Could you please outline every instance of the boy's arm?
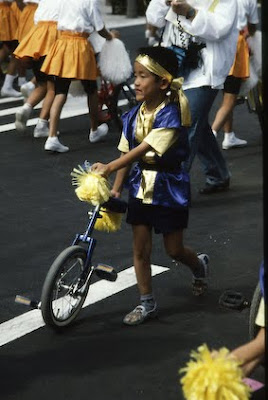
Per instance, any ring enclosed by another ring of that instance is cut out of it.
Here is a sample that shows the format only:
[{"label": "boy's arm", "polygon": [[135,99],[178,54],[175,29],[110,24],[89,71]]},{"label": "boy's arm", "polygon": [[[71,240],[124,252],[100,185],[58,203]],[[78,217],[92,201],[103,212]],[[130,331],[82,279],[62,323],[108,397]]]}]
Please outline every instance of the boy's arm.
[{"label": "boy's arm", "polygon": [[[131,166],[127,166],[117,171],[113,186],[111,193],[114,197],[120,197],[125,179],[128,174],[130,167]],[[124,156],[125,153],[121,153],[121,154],[120,158]]]},{"label": "boy's arm", "polygon": [[97,172],[106,177],[108,177],[111,173],[121,169],[122,168],[129,166],[135,161],[139,159],[150,150],[153,148],[150,145],[144,141],[138,145],[138,146],[131,150],[129,152],[122,155],[118,158],[114,160],[107,164],[97,163],[93,164],[91,168],[92,171]]},{"label": "boy's arm", "polygon": [[255,339],[233,350],[230,354],[242,362],[242,368],[246,376],[248,376],[261,360],[265,353],[265,328],[261,327]]}]

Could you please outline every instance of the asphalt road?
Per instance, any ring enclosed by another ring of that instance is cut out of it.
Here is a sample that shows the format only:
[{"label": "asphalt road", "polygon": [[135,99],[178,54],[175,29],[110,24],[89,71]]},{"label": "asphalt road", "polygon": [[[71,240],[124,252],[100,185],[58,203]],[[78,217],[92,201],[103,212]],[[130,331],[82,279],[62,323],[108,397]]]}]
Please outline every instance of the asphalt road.
[{"label": "asphalt road", "polygon": [[[6,400],[59,399],[134,400],[138,399],[173,400],[183,399],[179,382],[178,370],[188,361],[190,351],[205,342],[213,349],[225,346],[231,349],[248,340],[248,309],[239,312],[219,308],[218,298],[225,289],[235,289],[250,300],[257,282],[259,266],[263,256],[262,147],[262,136],[256,115],[249,114],[245,104],[236,107],[234,119],[236,135],[248,141],[248,146],[242,149],[232,149],[224,152],[232,174],[230,191],[209,196],[200,196],[197,189],[205,183],[198,159],[194,163],[191,174],[192,182],[192,203],[189,227],[185,235],[185,243],[195,249],[209,254],[211,259],[211,279],[208,293],[201,299],[191,296],[191,278],[186,267],[175,267],[164,252],[161,237],[155,235],[152,263],[169,269],[154,277],[154,288],[159,308],[159,318],[138,327],[125,327],[122,323],[123,316],[137,305],[138,293],[135,285],[95,303],[82,310],[76,323],[61,334],[57,334],[45,327],[36,330],[0,347],[1,383],[1,399]],[[121,133],[113,125],[105,142],[92,145],[88,141],[89,120],[87,115],[61,120],[60,128],[62,141],[72,149],[68,154],[48,155],[43,149],[44,140],[32,138],[33,126],[24,135],[11,131],[0,134],[1,158],[1,239],[0,322],[4,323],[27,312],[27,308],[14,303],[15,295],[20,294],[39,300],[43,282],[49,267],[56,255],[71,243],[75,233],[85,229],[88,207],[76,198],[70,175],[72,169],[85,160],[106,162],[117,156],[116,146]],[[119,272],[126,270],[132,265],[130,228],[124,222],[121,231],[113,234],[96,233],[97,243],[94,259],[115,266]],[[130,52],[144,43],[143,26],[120,30]],[[264,371],[261,366],[253,377],[264,381]],[[1,125],[15,120],[13,115],[1,117]],[[216,100],[211,118],[220,100],[220,94]],[[10,108],[10,104],[3,104],[1,110]]]}]

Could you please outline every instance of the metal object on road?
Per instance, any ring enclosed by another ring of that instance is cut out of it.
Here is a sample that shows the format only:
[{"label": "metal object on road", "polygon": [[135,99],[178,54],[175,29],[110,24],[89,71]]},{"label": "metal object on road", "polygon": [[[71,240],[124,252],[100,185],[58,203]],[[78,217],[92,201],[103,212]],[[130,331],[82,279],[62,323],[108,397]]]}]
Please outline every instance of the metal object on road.
[{"label": "metal object on road", "polygon": [[219,305],[223,307],[228,309],[241,311],[246,308],[250,307],[250,302],[246,299],[242,293],[232,290],[227,290],[222,293],[222,294],[219,299]]}]

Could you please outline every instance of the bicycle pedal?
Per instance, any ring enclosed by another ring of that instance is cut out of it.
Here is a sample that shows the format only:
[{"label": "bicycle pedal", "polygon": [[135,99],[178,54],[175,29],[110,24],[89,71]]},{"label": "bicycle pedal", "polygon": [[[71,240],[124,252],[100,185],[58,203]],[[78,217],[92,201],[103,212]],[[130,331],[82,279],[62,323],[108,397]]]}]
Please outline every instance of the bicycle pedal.
[{"label": "bicycle pedal", "polygon": [[16,295],[15,300],[16,303],[28,306],[34,309],[39,309],[40,307],[40,302],[36,301],[37,300],[32,300],[26,297],[18,295]]},{"label": "bicycle pedal", "polygon": [[110,281],[115,281],[117,278],[117,274],[116,270],[112,267],[108,265],[104,264],[98,264],[96,268],[95,266],[95,271],[98,277],[98,278],[103,279]]},{"label": "bicycle pedal", "polygon": [[250,303],[242,294],[242,293],[232,290],[227,290],[222,293],[222,294],[219,299],[219,305],[225,308],[241,311],[246,308],[250,307]]}]

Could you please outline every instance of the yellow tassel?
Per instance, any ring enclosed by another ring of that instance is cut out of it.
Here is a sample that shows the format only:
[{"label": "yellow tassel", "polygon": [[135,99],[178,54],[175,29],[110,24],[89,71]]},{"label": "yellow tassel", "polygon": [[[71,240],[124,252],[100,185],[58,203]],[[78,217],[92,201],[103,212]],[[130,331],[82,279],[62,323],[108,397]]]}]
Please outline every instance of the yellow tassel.
[{"label": "yellow tassel", "polygon": [[103,217],[97,219],[94,228],[100,231],[110,232],[114,232],[120,229],[122,220],[122,214],[108,211],[104,208],[103,207],[100,211],[100,215]]},{"label": "yellow tassel", "polygon": [[222,348],[214,355],[210,352],[206,344],[201,345],[203,346],[198,347],[197,352],[192,350],[191,355],[192,360],[189,361],[185,367],[179,370],[179,373],[186,373],[180,381],[182,385],[184,396],[186,400],[249,400],[251,390],[243,381],[243,375],[240,366],[241,363],[233,358],[229,357],[229,350],[225,348]]},{"label": "yellow tassel", "polygon": [[106,178],[105,178],[99,174],[92,172],[89,170],[84,170],[79,164],[78,169],[74,168],[71,174],[72,178],[72,184],[78,186],[75,190],[76,194],[81,201],[85,201],[90,203],[95,206],[101,204],[109,200],[110,194],[110,188],[109,183]]}]

